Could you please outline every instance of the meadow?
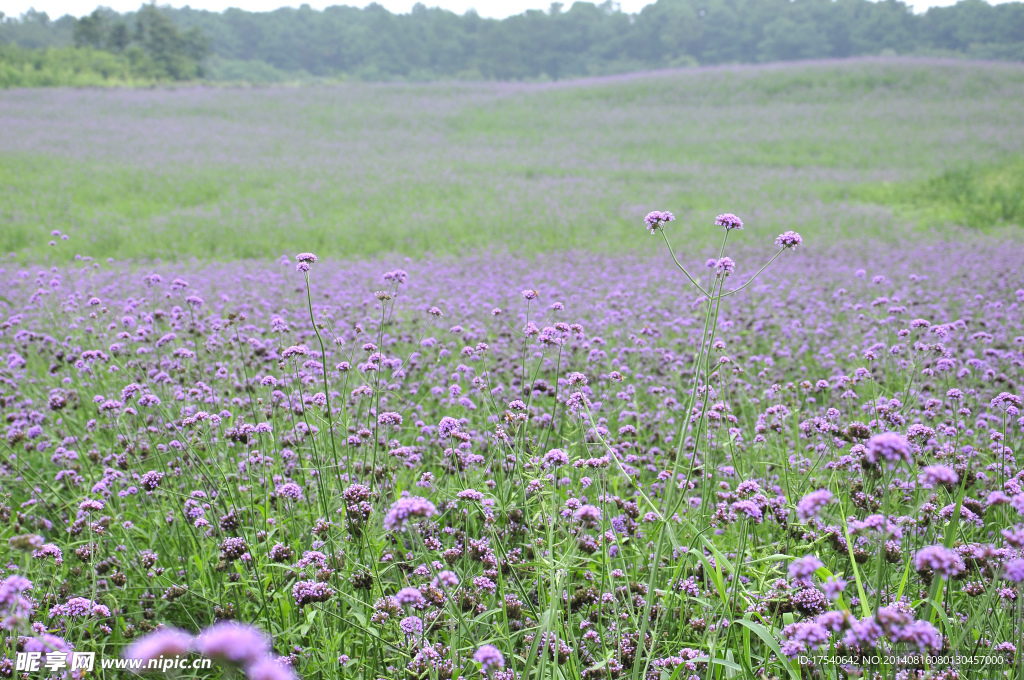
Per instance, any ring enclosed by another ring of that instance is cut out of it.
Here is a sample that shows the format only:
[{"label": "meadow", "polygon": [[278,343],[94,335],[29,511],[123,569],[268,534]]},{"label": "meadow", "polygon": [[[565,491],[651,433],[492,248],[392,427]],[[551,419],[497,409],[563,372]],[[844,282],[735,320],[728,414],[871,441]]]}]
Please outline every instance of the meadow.
[{"label": "meadow", "polygon": [[[55,665],[56,677],[122,677],[102,660],[168,663],[175,677],[626,680],[741,678],[1024,678],[1024,470],[1015,457],[1024,436],[1024,249],[1019,232],[1021,66],[882,60],[694,70],[543,85],[353,85],[288,89],[35,90],[0,93],[4,255],[0,257],[0,537],[8,548],[0,565],[0,677],[44,677],[47,655],[95,651],[97,671]],[[38,672],[16,667],[16,653],[37,654]]]},{"label": "meadow", "polygon": [[[304,247],[325,256],[353,257],[386,252],[450,254],[494,246],[524,253],[583,247],[611,252],[635,247],[635,226],[652,206],[673,206],[680,221],[705,224],[707,214],[731,209],[766,237],[798,225],[822,244],[843,236],[888,240],[923,221],[928,230],[965,220],[926,184],[947,172],[977,174],[984,190],[973,200],[986,217],[1022,222],[1024,130],[1018,120],[1024,96],[1024,66],[1009,64],[875,59],[845,62],[711,68],[550,84],[346,85],[328,87],[5,91],[0,100],[0,251],[46,257],[49,230],[59,229],[75,238],[75,252],[105,258],[226,259],[280,256]],[[1014,201],[1001,200],[992,182]]]}]

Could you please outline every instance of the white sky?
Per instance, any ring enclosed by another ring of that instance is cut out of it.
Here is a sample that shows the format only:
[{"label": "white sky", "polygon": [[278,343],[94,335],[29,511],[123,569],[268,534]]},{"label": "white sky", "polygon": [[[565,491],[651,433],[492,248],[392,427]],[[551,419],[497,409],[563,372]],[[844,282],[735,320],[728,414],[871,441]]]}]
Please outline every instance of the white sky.
[{"label": "white sky", "polygon": [[[48,13],[52,19],[66,14],[80,16],[90,13],[99,3],[121,12],[136,10],[142,4],[141,0],[3,0],[0,9],[9,16],[17,16],[31,8]],[[547,9],[550,3],[545,0],[423,0],[428,7],[440,6],[460,14],[473,7],[483,17],[503,18],[530,9]],[[302,0],[188,0],[188,2],[169,2],[176,8],[187,4],[194,8],[215,11],[222,11],[230,7],[238,7],[250,11],[268,11],[283,6],[298,6],[302,4]],[[408,13],[417,0],[377,0],[393,13]],[[361,6],[369,4],[368,0],[314,0],[309,3],[315,10],[336,4]],[[915,11],[920,12],[932,6],[942,6],[955,4],[955,0],[909,0]],[[621,9],[628,12],[638,12],[649,0],[620,0]],[[573,0],[563,0],[567,9]],[[157,0],[159,5],[168,4],[164,1]],[[599,4],[600,0],[591,0]]]}]

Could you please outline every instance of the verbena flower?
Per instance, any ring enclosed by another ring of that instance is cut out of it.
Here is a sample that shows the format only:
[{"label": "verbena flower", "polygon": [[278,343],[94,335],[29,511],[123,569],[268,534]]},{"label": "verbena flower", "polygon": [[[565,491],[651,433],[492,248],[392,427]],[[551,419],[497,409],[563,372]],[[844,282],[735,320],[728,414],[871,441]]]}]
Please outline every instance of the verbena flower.
[{"label": "verbena flower", "polygon": [[948,578],[959,574],[965,570],[964,560],[954,551],[939,545],[934,545],[923,548],[916,553],[914,560],[914,564],[917,571],[929,570]]},{"label": "verbena flower", "polygon": [[214,659],[242,665],[254,664],[270,654],[270,641],[264,633],[255,627],[235,622],[222,622],[214,625],[204,630],[195,640],[195,650],[204,656]]},{"label": "verbena flower", "polygon": [[281,658],[265,657],[246,668],[246,676],[247,680],[297,680],[297,676],[292,667]]},{"label": "verbena flower", "polygon": [[951,487],[955,485],[959,482],[959,475],[951,468],[944,465],[931,465],[923,468],[919,476],[920,481],[925,484],[931,486],[944,486]]},{"label": "verbena flower", "polygon": [[1015,559],[1009,561],[1004,565],[1003,578],[1008,581],[1015,583],[1024,583],[1024,559]]},{"label": "verbena flower", "polygon": [[814,555],[809,555],[794,560],[789,564],[788,571],[789,575],[794,578],[807,578],[811,576],[820,568],[824,566],[820,559]]},{"label": "verbena flower", "polygon": [[796,511],[798,518],[802,521],[806,521],[813,517],[817,516],[823,508],[831,502],[833,498],[832,492],[827,489],[819,489],[804,496],[797,505]]},{"label": "verbena flower", "polygon": [[829,599],[834,600],[838,598],[840,594],[844,591],[847,584],[847,581],[841,577],[835,576],[829,576],[822,585],[822,590]]},{"label": "verbena flower", "polygon": [[666,211],[652,211],[645,216],[644,221],[645,225],[652,235],[662,228],[664,224],[675,220],[673,213]]},{"label": "verbena flower", "polygon": [[776,237],[775,242],[776,245],[784,249],[794,249],[802,244],[802,237],[797,233],[793,231],[787,231]]},{"label": "verbena flower", "polygon": [[912,462],[913,454],[910,444],[905,437],[893,432],[887,432],[871,437],[867,444],[865,458],[874,464],[884,460],[890,463],[905,462]]},{"label": "verbena flower", "polygon": [[737,216],[731,213],[719,214],[715,219],[715,225],[724,227],[727,230],[738,230],[743,228],[743,221]]},{"label": "verbena flower", "polygon": [[298,581],[293,585],[292,593],[296,604],[301,607],[314,603],[324,602],[330,599],[335,595],[335,591],[326,583],[306,580],[308,581]]},{"label": "verbena flower", "polygon": [[734,261],[728,257],[723,257],[716,262],[715,269],[718,276],[730,276],[735,270],[736,266]]},{"label": "verbena flower", "polygon": [[498,648],[492,645],[486,644],[479,647],[473,656],[473,660],[481,665],[482,671],[486,673],[492,670],[504,668],[505,664],[504,657]]},{"label": "verbena flower", "polygon": [[437,508],[433,503],[424,498],[417,496],[402,497],[392,505],[384,519],[384,527],[389,530],[401,530],[407,521],[417,517],[428,518],[437,514]]},{"label": "verbena flower", "polygon": [[141,660],[144,667],[152,660],[164,657],[177,657],[186,655],[192,651],[196,639],[190,634],[177,628],[165,628],[138,639],[126,648],[123,654],[124,658]]},{"label": "verbena flower", "polygon": [[402,606],[412,606],[414,607],[426,605],[426,600],[417,588],[406,587],[402,589],[396,594],[395,598]]},{"label": "verbena flower", "polygon": [[577,521],[588,524],[594,524],[600,521],[602,516],[600,508],[592,505],[582,505],[574,511],[573,516]]}]

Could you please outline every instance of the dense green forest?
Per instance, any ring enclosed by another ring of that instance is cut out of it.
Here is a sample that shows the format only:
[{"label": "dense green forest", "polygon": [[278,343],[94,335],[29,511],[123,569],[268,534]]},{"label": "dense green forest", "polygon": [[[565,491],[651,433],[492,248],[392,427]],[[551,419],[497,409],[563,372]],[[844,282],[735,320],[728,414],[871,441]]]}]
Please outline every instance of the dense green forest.
[{"label": "dense green forest", "polygon": [[[990,5],[980,0],[962,0],[954,6],[914,14],[908,5],[895,0],[660,0],[636,14],[623,13],[610,1],[600,5],[578,1],[569,8],[554,2],[547,11],[533,10],[501,20],[484,19],[471,11],[463,15],[417,4],[409,14],[394,14],[374,3],[364,8],[334,6],[318,12],[307,5],[262,13],[231,9],[222,13],[145,5],[137,12],[121,14],[102,8],[80,19],[67,16],[54,20],[36,11],[0,22],[0,69],[17,54],[25,73],[28,50],[85,49],[94,61],[101,51],[135,79],[211,79],[266,81],[320,77],[352,77],[369,80],[460,78],[471,79],[554,79],[696,64],[745,63],[892,54],[967,56],[973,58],[1024,61],[1024,2]],[[72,53],[57,53],[66,63]]]},{"label": "dense green forest", "polygon": [[0,25],[0,87],[67,86],[114,84],[143,84],[171,80],[191,80],[205,75],[203,64],[209,54],[210,39],[198,28],[180,29],[168,13],[149,3],[127,17],[102,8],[79,20],[66,16],[52,23],[44,13],[31,12],[16,20],[5,19]]}]

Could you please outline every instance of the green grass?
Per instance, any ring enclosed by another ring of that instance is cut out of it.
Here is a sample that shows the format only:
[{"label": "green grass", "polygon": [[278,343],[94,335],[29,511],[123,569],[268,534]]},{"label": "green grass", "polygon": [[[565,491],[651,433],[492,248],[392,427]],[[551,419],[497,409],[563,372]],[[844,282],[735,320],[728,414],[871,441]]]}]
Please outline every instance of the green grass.
[{"label": "green grass", "polygon": [[673,210],[681,220],[675,226],[696,247],[707,246],[705,226],[718,211],[739,213],[760,239],[788,228],[828,243],[850,237],[886,240],[954,224],[983,230],[1020,221],[1020,160],[1024,155],[1024,128],[1019,123],[1019,104],[1024,98],[1024,66],[1003,64],[877,59],[857,61],[707,69],[546,85],[484,84],[369,85],[131,90],[47,90],[0,92],[0,106],[11,123],[0,140],[0,249],[36,257],[54,254],[47,246],[53,228],[72,234],[63,253],[122,258],[205,258],[274,257],[299,250],[349,256],[394,252],[410,255],[498,248],[525,253],[577,247],[611,252],[646,245],[640,220],[652,208]]},{"label": "green grass", "polygon": [[271,186],[254,178],[240,182],[222,169],[196,170],[188,173],[146,172],[122,164],[90,165],[66,159],[34,155],[14,155],[0,159],[0,183],[9,191],[7,216],[11,223],[4,236],[6,250],[16,251],[38,242],[39,227],[87,234],[96,253],[157,252],[180,238],[188,238],[192,246],[212,256],[229,255],[220,244],[232,235],[213,216],[217,206],[227,201],[249,200],[257,203],[268,198],[266,191]]},{"label": "green grass", "polygon": [[851,197],[892,207],[900,213],[926,226],[953,224],[981,228],[1002,224],[1019,226],[1024,224],[1024,158],[988,166],[971,166],[950,170],[922,181],[903,183],[887,183],[854,187],[848,192]]}]

